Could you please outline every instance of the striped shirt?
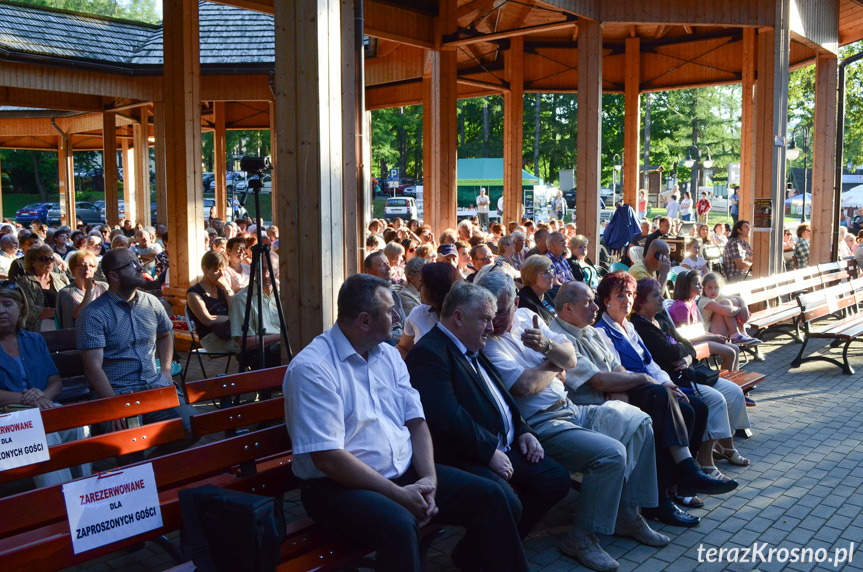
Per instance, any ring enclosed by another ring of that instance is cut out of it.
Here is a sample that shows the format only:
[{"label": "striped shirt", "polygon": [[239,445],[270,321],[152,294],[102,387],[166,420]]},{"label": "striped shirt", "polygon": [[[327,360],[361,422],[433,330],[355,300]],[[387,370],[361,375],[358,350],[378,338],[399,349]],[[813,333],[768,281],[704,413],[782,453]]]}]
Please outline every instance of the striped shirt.
[{"label": "striped shirt", "polygon": [[161,385],[164,381],[156,364],[156,345],[157,335],[172,331],[172,324],[165,310],[156,297],[146,293],[137,292],[131,301],[124,300],[110,290],[105,294],[97,298],[82,310],[76,322],[77,346],[79,350],[103,348],[104,354],[102,367],[114,390],[140,390],[149,384]]}]

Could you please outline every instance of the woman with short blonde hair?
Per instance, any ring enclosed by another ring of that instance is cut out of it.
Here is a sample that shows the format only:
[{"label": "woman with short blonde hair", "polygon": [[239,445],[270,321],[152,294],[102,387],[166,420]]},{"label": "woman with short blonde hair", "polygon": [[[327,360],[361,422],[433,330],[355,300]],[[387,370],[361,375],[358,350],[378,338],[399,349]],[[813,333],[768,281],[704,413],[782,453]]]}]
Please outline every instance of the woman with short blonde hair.
[{"label": "woman with short blonde hair", "polygon": [[532,255],[525,260],[521,267],[521,275],[524,286],[519,292],[519,307],[530,309],[541,317],[548,325],[555,316],[553,304],[545,298],[545,294],[552,289],[554,282],[551,259],[542,255]]},{"label": "woman with short blonde hair", "polygon": [[70,254],[69,267],[73,277],[73,282],[59,291],[57,298],[57,318],[58,326],[62,329],[73,328],[80,311],[96,298],[108,291],[108,285],[104,282],[96,281],[94,277],[98,266],[97,257],[91,251],[83,249]]}]

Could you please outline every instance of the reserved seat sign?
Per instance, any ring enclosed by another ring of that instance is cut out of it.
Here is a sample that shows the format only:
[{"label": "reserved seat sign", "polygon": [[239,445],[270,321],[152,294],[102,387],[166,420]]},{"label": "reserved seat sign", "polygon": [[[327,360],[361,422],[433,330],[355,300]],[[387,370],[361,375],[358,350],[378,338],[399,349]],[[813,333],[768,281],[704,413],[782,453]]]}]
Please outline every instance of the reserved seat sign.
[{"label": "reserved seat sign", "polygon": [[70,482],[62,485],[75,555],[96,548],[158,528],[162,527],[162,518],[152,464],[148,463],[108,473],[104,473],[85,479]]},{"label": "reserved seat sign", "polygon": [[0,414],[0,472],[19,467],[49,460],[49,455],[45,432],[39,408],[31,408],[5,414]]}]

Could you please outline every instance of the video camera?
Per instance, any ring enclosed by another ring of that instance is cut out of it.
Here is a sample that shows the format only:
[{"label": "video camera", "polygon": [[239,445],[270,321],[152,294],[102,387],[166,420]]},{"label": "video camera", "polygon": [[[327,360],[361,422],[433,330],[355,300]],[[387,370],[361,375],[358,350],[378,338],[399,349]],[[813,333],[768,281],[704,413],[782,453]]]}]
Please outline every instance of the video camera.
[{"label": "video camera", "polygon": [[268,171],[273,169],[270,155],[265,157],[242,157],[240,164],[241,170],[252,175],[248,180],[248,186],[246,192],[240,202],[241,205],[245,205],[248,190],[258,190],[262,189],[263,183],[263,177],[264,171]]}]

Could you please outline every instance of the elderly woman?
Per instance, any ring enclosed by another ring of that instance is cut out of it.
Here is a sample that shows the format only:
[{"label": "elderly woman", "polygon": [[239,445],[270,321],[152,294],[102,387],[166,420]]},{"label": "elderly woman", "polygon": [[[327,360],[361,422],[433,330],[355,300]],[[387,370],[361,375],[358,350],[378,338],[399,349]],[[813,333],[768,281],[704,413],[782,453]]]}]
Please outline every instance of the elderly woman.
[{"label": "elderly woman", "polygon": [[402,286],[405,282],[404,259],[404,247],[397,242],[389,242],[383,249],[391,268],[391,283]]},{"label": "elderly woman", "polygon": [[698,393],[708,406],[708,421],[705,435],[697,454],[697,461],[704,471],[715,478],[723,478],[713,463],[714,456],[725,459],[735,465],[746,466],[751,463],[736,451],[732,437],[732,431],[751,427],[742,390],[737,384],[719,377],[712,387],[692,382],[686,375],[687,368],[692,365],[697,352],[692,344],[680,335],[663,309],[663,299],[659,283],[652,279],[643,279],[638,282],[631,323],[656,362],[676,384],[690,388]]},{"label": "elderly woman", "polygon": [[551,259],[546,256],[538,255],[531,255],[521,265],[521,276],[524,286],[519,292],[519,307],[529,309],[540,316],[547,325],[555,318],[553,302],[546,298],[546,294],[554,287],[554,276]]},{"label": "elderly woman", "polygon": [[[62,392],[62,384],[60,375],[49,353],[45,340],[40,334],[24,330],[24,326],[28,312],[27,300],[15,281],[5,280],[0,282],[0,406],[19,406],[43,409],[50,409],[58,406],[53,400]],[[72,480],[73,476],[69,468],[33,477],[37,487],[51,486]],[[83,430],[79,428],[46,435],[49,447],[84,437]],[[73,468],[76,477],[90,474],[89,465]]]},{"label": "elderly woman", "polygon": [[233,292],[237,292],[249,284],[250,265],[244,263],[244,259],[246,247],[245,238],[237,236],[229,240],[227,244],[227,251],[228,263],[224,271],[229,280]]},{"label": "elderly woman", "polygon": [[599,277],[597,268],[587,258],[587,248],[589,244],[589,239],[583,235],[576,235],[569,240],[569,247],[572,255],[568,260],[574,279],[578,281],[583,282],[595,290],[599,283]]},{"label": "elderly woman", "polygon": [[417,341],[438,323],[441,309],[444,299],[455,282],[464,280],[454,265],[447,262],[433,262],[422,265],[420,289],[422,304],[413,308],[405,320],[404,329],[397,348],[404,359]]},{"label": "elderly woman", "polygon": [[517,251],[516,253],[515,238],[511,235],[501,236],[497,243],[498,251],[497,260],[503,260],[513,268],[520,269],[520,262],[516,258]]},{"label": "elderly woman", "polygon": [[73,282],[61,290],[57,297],[57,322],[61,329],[73,328],[80,311],[95,299],[105,293],[108,289],[107,283],[96,281],[94,277],[98,266],[97,257],[89,250],[81,249],[71,255],[69,266],[73,276]]},{"label": "elderly woman", "polygon": [[25,275],[17,277],[17,283],[27,299],[29,309],[26,319],[26,329],[36,332],[55,329],[54,317],[58,292],[70,283],[65,274],[54,271],[54,253],[51,248],[44,244],[40,246],[33,246],[27,252],[24,259]]},{"label": "elderly woman", "polygon": [[405,264],[405,284],[399,294],[402,300],[402,304],[405,314],[409,315],[414,308],[422,303],[420,291],[421,279],[421,268],[429,262],[423,258],[415,257]]},{"label": "elderly woman", "polygon": [[239,353],[239,349],[231,335],[231,329],[229,321],[229,306],[233,296],[229,282],[224,273],[228,263],[227,257],[216,251],[207,251],[201,259],[202,279],[187,290],[187,302],[189,314],[193,321],[202,346],[209,352],[220,353]]}]

